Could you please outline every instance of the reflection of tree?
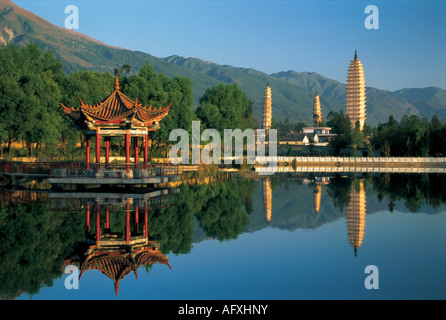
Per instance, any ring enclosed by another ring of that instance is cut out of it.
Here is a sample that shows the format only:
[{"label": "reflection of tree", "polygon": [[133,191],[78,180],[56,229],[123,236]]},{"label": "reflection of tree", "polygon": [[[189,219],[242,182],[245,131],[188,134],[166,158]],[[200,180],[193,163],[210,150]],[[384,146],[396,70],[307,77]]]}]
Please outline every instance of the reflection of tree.
[{"label": "reflection of tree", "polygon": [[185,185],[181,185],[180,190],[179,197],[177,206],[154,210],[149,212],[148,219],[150,222],[149,229],[149,238],[158,241],[160,244],[160,250],[166,254],[170,252],[177,254],[190,252],[192,246],[193,230],[193,217],[191,193]]},{"label": "reflection of tree", "polygon": [[400,200],[405,201],[406,206],[411,212],[418,212],[422,205],[429,205],[435,208],[439,208],[442,204],[446,204],[446,195],[444,187],[446,183],[446,175],[442,174],[383,174],[373,178],[374,189],[378,194],[378,199],[382,200],[386,197],[389,201],[389,210],[392,211],[396,201]]},{"label": "reflection of tree", "polygon": [[178,204],[172,207],[154,210],[149,213],[149,238],[159,242],[161,251],[165,253],[171,252],[177,254],[189,253],[192,247],[193,235],[193,220],[195,216],[208,237],[214,237],[220,240],[233,239],[243,232],[249,221],[247,214],[252,211],[252,200],[255,186],[253,180],[233,179],[221,179],[217,178],[211,183],[182,184],[180,187]]},{"label": "reflection of tree", "polygon": [[[54,279],[62,275],[61,267],[75,245],[85,240],[85,211],[75,200],[77,206],[73,206],[69,212],[68,209],[52,210],[49,203],[17,204],[9,202],[7,207],[0,209],[0,297],[4,299],[14,298],[24,293],[36,294],[42,286],[51,286]],[[249,220],[246,212],[252,211],[252,201],[254,189],[254,180],[230,179],[210,184],[192,185],[184,184],[180,186],[179,198],[176,206],[148,211],[148,238],[160,243],[160,250],[164,253],[184,254],[190,252],[192,247],[194,228],[193,223],[195,216],[208,236],[222,240],[235,238],[245,230]],[[124,230],[125,222],[119,212],[110,212],[109,220],[111,230]],[[91,229],[96,228],[95,219],[91,218]],[[101,221],[105,221],[104,212],[101,212]]]},{"label": "reflection of tree", "polygon": [[335,177],[330,179],[330,183],[327,189],[327,194],[332,198],[334,206],[342,212],[348,206],[350,199],[350,191],[352,187],[352,183],[354,180],[356,178],[352,175],[341,177],[338,173]]},{"label": "reflection of tree", "polygon": [[235,238],[244,231],[249,222],[248,216],[243,209],[243,204],[240,195],[239,183],[235,180],[229,180],[224,183],[217,185],[210,186],[205,194],[206,196],[200,204],[201,208],[196,215],[200,225],[208,237],[213,237],[221,241]]},{"label": "reflection of tree", "polygon": [[81,216],[60,212],[51,212],[48,204],[16,204],[0,209],[0,295],[4,298],[14,298],[25,292],[36,294],[43,285],[51,286],[53,279],[61,275],[60,267],[63,263],[64,257],[71,251],[73,244],[84,237],[83,229],[78,227],[83,223]]}]

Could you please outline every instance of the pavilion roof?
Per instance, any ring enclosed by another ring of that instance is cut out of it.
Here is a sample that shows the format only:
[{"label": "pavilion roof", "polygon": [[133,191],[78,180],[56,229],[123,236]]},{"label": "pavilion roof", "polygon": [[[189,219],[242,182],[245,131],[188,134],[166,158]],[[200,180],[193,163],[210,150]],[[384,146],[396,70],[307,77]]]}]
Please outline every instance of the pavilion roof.
[{"label": "pavilion roof", "polygon": [[165,107],[148,107],[138,103],[138,98],[134,101],[129,98],[120,91],[118,76],[116,76],[115,89],[111,95],[97,105],[90,105],[86,104],[79,98],[81,105],[79,108],[68,108],[61,103],[65,113],[81,127],[85,126],[85,122],[89,127],[96,126],[111,124],[127,123],[136,124],[140,126],[152,126],[158,123],[168,114],[171,104]]},{"label": "pavilion roof", "polygon": [[92,269],[97,270],[106,275],[114,281],[115,292],[117,297],[119,289],[119,281],[133,271],[135,275],[137,279],[137,270],[139,267],[148,265],[156,262],[170,266],[167,257],[157,249],[149,248],[148,247],[128,255],[115,252],[96,252],[89,255],[81,265],[80,269],[81,273],[79,277],[80,278],[84,272]]}]

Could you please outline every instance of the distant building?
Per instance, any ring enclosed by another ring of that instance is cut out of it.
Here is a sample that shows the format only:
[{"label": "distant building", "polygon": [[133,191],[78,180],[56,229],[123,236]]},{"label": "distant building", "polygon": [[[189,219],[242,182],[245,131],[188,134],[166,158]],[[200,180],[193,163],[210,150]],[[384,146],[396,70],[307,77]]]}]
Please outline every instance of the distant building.
[{"label": "distant building", "polygon": [[319,143],[319,137],[317,133],[309,133],[297,132],[289,131],[280,138],[279,145],[289,145],[304,146],[312,144],[316,144]]},{"label": "distant building", "polygon": [[349,117],[353,128],[355,127],[357,121],[359,121],[360,130],[362,131],[366,118],[366,103],[365,80],[363,66],[361,61],[357,57],[357,51],[355,50],[354,58],[351,62],[348,69],[347,81],[346,104],[346,113]]},{"label": "distant building", "polygon": [[318,138],[318,143],[321,145],[327,145],[331,138],[335,137],[337,135],[332,133],[331,132],[332,127],[302,127],[302,132],[306,134],[317,134]]}]

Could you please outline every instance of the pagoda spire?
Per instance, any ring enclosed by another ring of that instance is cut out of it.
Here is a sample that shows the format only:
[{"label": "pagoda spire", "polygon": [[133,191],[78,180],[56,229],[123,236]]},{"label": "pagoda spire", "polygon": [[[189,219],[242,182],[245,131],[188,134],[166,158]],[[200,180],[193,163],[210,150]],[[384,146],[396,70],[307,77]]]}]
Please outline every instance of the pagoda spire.
[{"label": "pagoda spire", "polygon": [[355,48],[354,60],[357,60],[358,59],[357,55],[357,51]]},{"label": "pagoda spire", "polygon": [[115,83],[115,90],[118,91],[120,90],[119,82],[118,77],[116,74]]}]

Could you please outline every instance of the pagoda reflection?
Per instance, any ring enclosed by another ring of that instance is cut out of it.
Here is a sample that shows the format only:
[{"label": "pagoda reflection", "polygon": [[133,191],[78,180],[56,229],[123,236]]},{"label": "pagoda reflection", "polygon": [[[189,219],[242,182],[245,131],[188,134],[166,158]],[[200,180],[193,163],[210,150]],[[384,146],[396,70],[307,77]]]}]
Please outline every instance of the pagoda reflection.
[{"label": "pagoda reflection", "polygon": [[321,201],[322,195],[322,185],[326,185],[330,184],[329,177],[315,177],[312,182],[313,184],[313,208],[315,213],[318,214],[320,210]]},{"label": "pagoda reflection", "polygon": [[272,210],[272,191],[271,182],[270,178],[266,178],[264,179],[263,180],[263,200],[264,204],[265,218],[268,226],[271,220]]},{"label": "pagoda reflection", "polygon": [[354,248],[354,252],[355,258],[357,255],[357,250],[362,244],[364,237],[365,222],[366,210],[366,193],[363,180],[359,181],[359,188],[356,188],[353,184],[350,193],[350,200],[346,210],[347,232],[350,245]]},{"label": "pagoda reflection", "polygon": [[[141,267],[148,267],[153,264],[159,263],[167,266],[171,269],[168,258],[160,250],[159,242],[149,240],[149,228],[148,213],[153,210],[175,205],[178,203],[178,189],[169,189],[165,190],[159,190],[144,194],[111,194],[107,193],[83,194],[50,194],[52,210],[75,210],[81,208],[85,214],[85,240],[76,244],[75,248],[64,262],[62,269],[69,265],[75,265],[80,269],[79,280],[86,271],[97,270],[111,279],[114,283],[115,293],[118,297],[120,281],[133,272],[136,278],[138,277],[137,270]],[[112,226],[110,217],[112,214],[115,219]]]}]

